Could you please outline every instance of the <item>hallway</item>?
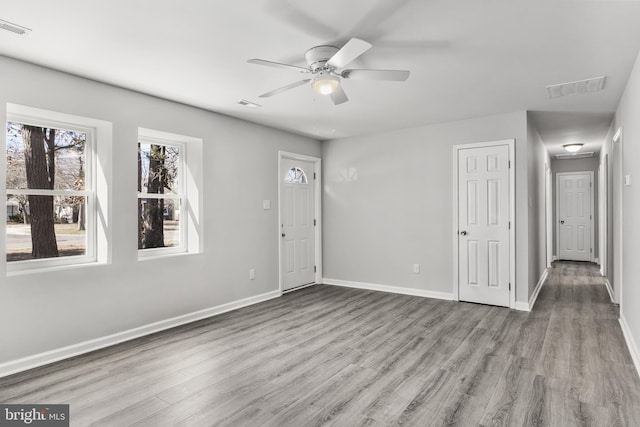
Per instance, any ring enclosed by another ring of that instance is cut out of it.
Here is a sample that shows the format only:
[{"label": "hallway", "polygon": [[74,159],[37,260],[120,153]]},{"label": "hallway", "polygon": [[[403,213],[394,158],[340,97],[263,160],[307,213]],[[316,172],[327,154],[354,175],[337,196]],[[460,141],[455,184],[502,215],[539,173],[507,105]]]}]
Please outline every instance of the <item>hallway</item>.
[{"label": "hallway", "polygon": [[555,410],[565,413],[567,424],[550,424],[555,425],[620,425],[635,426],[640,425],[640,381],[624,339],[619,322],[619,307],[612,304],[597,265],[592,263],[564,261],[554,262],[528,321],[539,326],[532,328],[522,328],[526,334],[535,334],[536,330],[546,330],[545,336],[538,349],[531,354],[531,368],[539,375],[534,383],[534,398],[541,398],[545,408],[549,404],[552,414]]}]

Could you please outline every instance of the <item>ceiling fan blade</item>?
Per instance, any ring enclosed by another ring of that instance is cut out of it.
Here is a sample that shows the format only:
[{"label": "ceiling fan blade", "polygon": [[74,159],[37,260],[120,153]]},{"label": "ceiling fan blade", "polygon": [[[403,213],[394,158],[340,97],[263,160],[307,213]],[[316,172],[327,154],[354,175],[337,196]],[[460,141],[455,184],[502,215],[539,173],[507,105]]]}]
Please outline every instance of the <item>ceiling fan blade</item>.
[{"label": "ceiling fan blade", "polygon": [[348,64],[372,47],[370,43],[356,38],[352,38],[337,52],[327,61],[327,64],[335,68],[344,68]]},{"label": "ceiling fan blade", "polygon": [[342,77],[347,79],[362,80],[375,80],[398,81],[406,81],[410,75],[410,71],[406,70],[383,70],[361,69],[349,69],[343,71],[341,74]]},{"label": "ceiling fan blade", "polygon": [[330,96],[334,104],[335,105],[339,105],[343,103],[348,101],[348,98],[341,84],[336,89]]},{"label": "ceiling fan blade", "polygon": [[285,86],[266,93],[259,96],[261,98],[265,98],[273,96],[283,92],[297,87],[306,84],[312,80],[310,79],[305,79]]},{"label": "ceiling fan blade", "polygon": [[307,68],[301,67],[293,65],[280,63],[276,62],[259,59],[251,59],[246,62],[254,64],[268,66],[278,68],[282,68],[303,73],[308,73],[311,71]]}]

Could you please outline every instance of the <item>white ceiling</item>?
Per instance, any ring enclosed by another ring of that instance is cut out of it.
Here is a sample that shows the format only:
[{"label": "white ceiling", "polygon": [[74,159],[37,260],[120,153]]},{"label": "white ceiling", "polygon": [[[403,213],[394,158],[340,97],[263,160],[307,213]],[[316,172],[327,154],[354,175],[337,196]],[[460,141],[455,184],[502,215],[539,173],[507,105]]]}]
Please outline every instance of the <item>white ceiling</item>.
[{"label": "white ceiling", "polygon": [[[640,1],[537,0],[525,1],[325,0],[321,1],[279,0],[224,1],[218,0],[59,1],[41,0],[15,1],[1,0],[0,18],[33,29],[27,37],[0,30],[0,53],[56,69],[320,139],[327,139],[522,110],[532,110],[539,131],[553,155],[563,142],[578,140],[597,145],[601,142],[615,110],[640,47]],[[264,100],[257,95],[302,79],[299,73],[245,63],[248,59],[258,58],[304,66],[304,52],[312,46],[333,43],[339,47],[352,37],[359,37],[375,45],[349,68],[410,69],[411,75],[405,83],[345,80],[343,86],[351,101],[337,107],[306,85]],[[606,76],[605,91],[548,100],[544,86],[601,76]],[[264,105],[254,110],[236,104],[242,98]]]}]

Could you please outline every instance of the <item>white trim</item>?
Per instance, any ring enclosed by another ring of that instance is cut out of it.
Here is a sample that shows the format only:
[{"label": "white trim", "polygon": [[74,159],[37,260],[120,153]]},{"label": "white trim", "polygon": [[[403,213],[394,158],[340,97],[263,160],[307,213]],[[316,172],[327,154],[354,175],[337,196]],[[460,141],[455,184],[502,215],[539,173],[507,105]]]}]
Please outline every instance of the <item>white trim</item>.
[{"label": "white trim", "polygon": [[559,204],[560,196],[560,182],[559,177],[561,176],[580,175],[589,174],[590,184],[590,249],[591,249],[589,261],[595,262],[595,216],[594,173],[593,171],[575,171],[573,172],[557,172],[556,175],[556,220],[556,251],[558,258],[560,254],[560,202]]},{"label": "white trim", "polygon": [[284,293],[283,286],[282,259],[282,239],[280,238],[282,221],[281,202],[282,181],[280,174],[282,159],[292,159],[310,162],[314,164],[314,172],[315,176],[314,183],[314,205],[315,203],[314,215],[316,220],[315,233],[315,264],[316,268],[314,285],[322,283],[322,273],[323,269],[322,258],[322,199],[321,195],[322,187],[322,176],[321,172],[322,168],[322,161],[320,158],[306,155],[283,151],[278,151],[277,179],[278,185],[278,221],[277,225],[278,251],[278,280],[280,293]]},{"label": "white trim", "polygon": [[553,209],[553,178],[551,169],[549,164],[545,162],[545,240],[546,238],[545,244],[546,260],[547,268],[551,268],[553,260],[555,259],[553,253]]},{"label": "white trim", "polygon": [[547,279],[549,270],[545,269],[542,274],[528,302],[516,302],[515,310],[524,311],[528,312],[532,311],[538,296],[544,283]]},{"label": "white trim", "polygon": [[558,259],[559,258],[555,255],[553,255],[552,260],[553,261],[557,261]]},{"label": "white trim", "polygon": [[261,302],[282,296],[279,290],[266,293],[231,302],[168,319],[98,338],[71,345],[0,364],[0,378],[72,357],[131,340],[182,325],[190,323]]},{"label": "white trim", "polygon": [[[6,109],[7,115],[6,120],[27,124],[75,131],[85,133],[86,137],[85,146],[85,190],[57,190],[11,189],[3,186],[5,194],[42,194],[61,195],[74,194],[86,197],[86,227],[85,254],[74,256],[33,259],[21,261],[5,262],[7,275],[21,274],[42,271],[46,269],[68,266],[75,266],[99,262],[109,262],[110,260],[104,240],[110,238],[110,229],[100,219],[109,219],[108,212],[101,211],[101,206],[107,204],[109,199],[100,181],[99,172],[111,174],[103,169],[102,165],[106,163],[106,153],[111,151],[112,139],[112,124],[106,121],[16,104],[6,103]],[[0,171],[6,172],[6,166],[3,158],[0,162]],[[6,244],[3,248],[6,254]],[[100,210],[101,216],[97,215]]]},{"label": "white trim", "polygon": [[616,303],[615,301],[613,289],[610,282],[608,278],[605,278],[605,286],[608,292],[611,302],[615,304]]},{"label": "white trim", "polygon": [[[614,246],[616,242],[615,211],[618,211],[618,228],[619,232],[617,246],[617,252],[614,247],[613,255],[614,255],[613,265],[609,267],[614,270],[614,278],[616,282],[615,289],[618,291],[614,293],[615,301],[619,304],[622,311],[623,301],[623,278],[624,274],[623,270],[624,234],[623,230],[624,218],[623,212],[624,202],[624,160],[622,127],[619,127],[613,138],[614,152],[618,153],[614,161],[614,167],[617,162],[619,168],[617,176],[613,176],[613,185],[612,204],[615,200],[618,204],[613,206],[614,216],[613,236]],[[616,188],[615,181],[618,180],[618,193],[616,196]],[[618,150],[615,150],[615,144],[619,144]],[[615,174],[615,166],[612,173]]]},{"label": "white trim", "polygon": [[631,333],[630,329],[623,314],[621,312],[619,321],[625,340],[635,366],[637,372],[640,374],[640,353]]},{"label": "white trim", "polygon": [[452,293],[448,293],[411,288],[359,282],[327,278],[323,278],[322,284],[376,291],[423,297],[445,300],[454,300],[454,296]]},{"label": "white trim", "polygon": [[286,294],[290,292],[296,291],[309,287],[318,285],[318,283],[311,283],[307,284],[296,287],[282,291],[283,296],[285,294]]},{"label": "white trim", "polygon": [[453,145],[453,152],[453,228],[453,287],[452,294],[455,301],[459,300],[458,254],[459,250],[458,226],[457,222],[458,216],[458,152],[463,149],[490,147],[504,145],[508,145],[510,167],[509,170],[509,212],[511,226],[510,230],[509,253],[509,280],[511,284],[509,308],[516,308],[516,253],[515,236],[516,232],[515,183],[515,171],[516,167],[515,156],[515,139],[504,140],[476,143]]},{"label": "white trim", "polygon": [[595,257],[594,259],[594,263],[598,264],[599,265],[600,265],[600,261],[598,257]]}]

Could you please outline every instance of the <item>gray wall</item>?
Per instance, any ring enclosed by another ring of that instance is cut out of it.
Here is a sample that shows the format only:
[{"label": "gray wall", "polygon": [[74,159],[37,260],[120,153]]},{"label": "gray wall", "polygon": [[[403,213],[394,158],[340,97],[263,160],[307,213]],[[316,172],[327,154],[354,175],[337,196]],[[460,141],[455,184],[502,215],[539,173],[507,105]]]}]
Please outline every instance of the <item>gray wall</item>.
[{"label": "gray wall", "polygon": [[[9,59],[0,56],[0,117],[5,117],[8,102],[113,122],[113,144],[112,163],[101,166],[113,169],[111,211],[112,263],[102,265],[7,276],[5,263],[0,263],[0,333],[4,342],[0,347],[0,363],[123,331],[199,310],[278,290],[278,258],[277,209],[262,210],[262,199],[269,199],[277,207],[278,149],[320,157],[320,142],[208,112]],[[136,230],[136,151],[138,126],[202,138],[204,142],[204,176],[202,189],[204,205],[204,252],[196,255],[177,256],[141,262],[137,261]],[[0,237],[0,252],[5,250],[6,238],[3,233]],[[255,268],[255,280],[248,280],[248,268]]]},{"label": "gray wall", "polygon": [[527,147],[528,154],[527,159],[528,165],[527,169],[528,175],[528,248],[528,295],[531,296],[546,269],[546,205],[545,172],[550,160],[541,138],[534,126],[532,121],[528,116],[527,121],[528,142]]},{"label": "gray wall", "polygon": [[[615,270],[615,276],[622,278],[622,289],[621,316],[623,324],[628,325],[629,331],[636,345],[640,342],[640,261],[640,222],[637,218],[640,214],[640,72],[640,55],[639,55],[616,113],[615,122],[615,128],[622,127],[622,144],[623,160],[622,169],[623,175],[631,175],[631,185],[622,187],[622,209],[623,221],[618,238],[622,236],[622,254],[616,254],[616,258],[622,257],[622,272]],[[637,347],[631,351],[638,352]],[[617,190],[614,185],[614,195]],[[614,176],[620,171],[616,170]],[[620,243],[618,239],[614,244]]]},{"label": "gray wall", "polygon": [[[553,183],[553,195],[554,205],[557,201],[557,173],[568,172],[575,172],[590,171],[594,173],[592,185],[594,190],[593,212],[594,218],[594,241],[593,243],[594,257],[599,257],[599,218],[598,205],[599,201],[598,186],[599,174],[598,176],[599,160],[598,156],[593,158],[571,159],[552,159],[551,163]],[[554,228],[553,226],[554,240],[554,255],[557,255],[557,212],[556,205],[553,212]]]},{"label": "gray wall", "polygon": [[[380,134],[326,141],[322,145],[323,158],[324,276],[329,279],[410,288],[427,291],[453,293],[453,192],[453,145],[516,138],[516,301],[529,302],[529,234],[527,200],[528,187],[527,136],[527,120],[525,111],[506,114],[401,130]],[[412,264],[421,264],[421,274],[412,274]]]}]

